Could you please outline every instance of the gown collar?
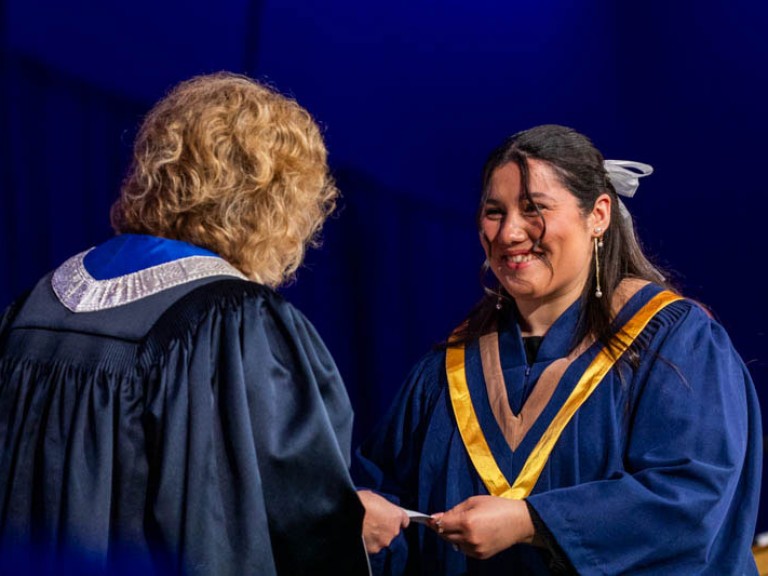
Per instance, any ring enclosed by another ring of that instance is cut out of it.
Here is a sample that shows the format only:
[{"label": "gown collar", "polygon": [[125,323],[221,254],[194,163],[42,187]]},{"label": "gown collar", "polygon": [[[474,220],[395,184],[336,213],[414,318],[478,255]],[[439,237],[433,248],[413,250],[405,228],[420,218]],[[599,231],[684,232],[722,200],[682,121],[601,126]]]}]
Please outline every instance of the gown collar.
[{"label": "gown collar", "polygon": [[[578,298],[561,314],[544,335],[537,352],[534,364],[550,362],[567,355],[570,351],[574,344],[573,340],[581,310],[581,302]],[[624,298],[617,296],[614,323],[619,326],[638,311],[647,300],[663,290],[662,286],[638,280],[624,280],[629,288],[628,292],[629,296]],[[507,332],[506,342],[517,340],[517,359],[515,363],[525,362],[525,355],[519,323],[516,316],[516,311],[509,315],[500,328],[499,333]]]},{"label": "gown collar", "polygon": [[83,264],[88,273],[96,280],[104,280],[111,279],[182,258],[192,256],[218,256],[214,252],[186,242],[147,235],[135,234],[121,234],[88,251],[84,258]]},{"label": "gown collar", "polygon": [[[542,338],[536,356],[535,363],[548,362],[565,356],[573,343],[573,338],[580,311],[579,301],[577,298],[557,319]],[[515,364],[526,364],[526,358],[517,313],[513,312],[505,320],[500,328],[499,332],[504,335],[505,345],[515,347]]]},{"label": "gown collar", "polygon": [[185,242],[144,235],[124,234],[111,239],[99,246],[73,256],[54,271],[51,282],[53,290],[59,300],[65,307],[74,312],[87,312],[103,310],[130,303],[168,289],[191,281],[214,276],[226,276],[247,279],[242,273],[213,252]]}]

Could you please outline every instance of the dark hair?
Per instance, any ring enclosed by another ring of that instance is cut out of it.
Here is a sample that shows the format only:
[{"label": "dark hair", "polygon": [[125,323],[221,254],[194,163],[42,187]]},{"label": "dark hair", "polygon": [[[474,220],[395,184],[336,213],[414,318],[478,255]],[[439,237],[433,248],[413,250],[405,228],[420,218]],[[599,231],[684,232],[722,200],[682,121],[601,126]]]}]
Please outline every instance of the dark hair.
[{"label": "dark hair", "polygon": [[[590,266],[590,275],[581,294],[581,313],[571,346],[575,348],[588,334],[607,344],[613,332],[611,328],[612,318],[611,303],[614,292],[622,279],[633,278],[651,281],[672,290],[664,273],[645,256],[636,237],[630,218],[621,214],[616,192],[606,173],[603,156],[587,137],[570,128],[557,125],[541,125],[513,135],[491,153],[484,166],[482,177],[482,194],[476,218],[479,229],[491,179],[495,171],[506,164],[515,163],[520,168],[522,193],[535,205],[529,193],[529,171],[528,160],[533,159],[547,163],[561,182],[575,197],[583,214],[590,212],[599,196],[606,193],[611,196],[611,223],[603,236],[603,247],[601,251],[601,276],[600,281],[603,298],[595,298],[596,282],[594,266]],[[462,325],[451,337],[446,346],[465,343],[495,329],[498,313],[508,313],[514,302],[494,278],[495,286],[485,286],[486,294],[471,311]],[[543,214],[539,213],[543,225],[539,243],[547,232]],[[489,268],[486,261],[481,272],[484,278]],[[501,310],[496,309],[500,296],[503,304]]]}]

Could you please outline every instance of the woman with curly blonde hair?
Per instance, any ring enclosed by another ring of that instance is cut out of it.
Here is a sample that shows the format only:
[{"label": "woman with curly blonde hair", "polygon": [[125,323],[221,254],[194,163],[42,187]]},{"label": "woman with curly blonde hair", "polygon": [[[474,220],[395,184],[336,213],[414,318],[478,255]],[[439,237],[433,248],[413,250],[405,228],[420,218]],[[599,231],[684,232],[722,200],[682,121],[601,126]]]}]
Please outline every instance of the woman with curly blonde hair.
[{"label": "woman with curly blonde hair", "polygon": [[255,281],[274,287],[290,277],[301,263],[306,247],[334,207],[338,192],[328,172],[326,149],[319,130],[309,113],[295,102],[247,78],[227,73],[185,81],[149,113],[137,137],[133,165],[112,212],[112,225],[118,233],[140,233],[187,241],[214,251]]},{"label": "woman with curly blonde hair", "polygon": [[348,474],[352,411],[342,380],[322,340],[307,319],[272,289],[292,277],[334,205],[338,192],[329,173],[325,146],[316,122],[298,103],[242,75],[219,73],[183,81],[148,113],[136,138],[133,161],[111,215],[116,237],[66,261],[0,317],[0,470],[0,567],[100,572],[138,568],[153,573],[216,574],[368,574],[368,563],[362,541],[363,510]]}]

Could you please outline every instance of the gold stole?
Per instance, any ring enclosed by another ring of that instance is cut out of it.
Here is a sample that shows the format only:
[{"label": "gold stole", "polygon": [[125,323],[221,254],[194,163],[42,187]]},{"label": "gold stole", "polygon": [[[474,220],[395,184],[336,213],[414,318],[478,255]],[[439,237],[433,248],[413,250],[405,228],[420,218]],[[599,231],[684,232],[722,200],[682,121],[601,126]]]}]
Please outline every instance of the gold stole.
[{"label": "gold stole", "polygon": [[446,354],[446,371],[451,401],[461,437],[472,462],[491,495],[515,499],[522,499],[528,496],[534,487],[560,435],[581,405],[586,401],[618,359],[631,345],[653,317],[666,306],[683,298],[669,291],[662,291],[647,302],[613,337],[608,347],[602,349],[588,366],[571,393],[533,449],[513,485],[509,484],[495,460],[478,421],[472,402],[467,382],[464,346],[448,348]]}]

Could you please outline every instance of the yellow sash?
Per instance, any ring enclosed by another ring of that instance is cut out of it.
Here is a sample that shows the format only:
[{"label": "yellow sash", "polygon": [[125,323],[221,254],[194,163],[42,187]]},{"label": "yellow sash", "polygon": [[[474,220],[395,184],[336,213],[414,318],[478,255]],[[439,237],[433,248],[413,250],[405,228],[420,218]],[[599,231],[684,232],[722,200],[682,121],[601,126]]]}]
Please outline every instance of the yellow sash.
[{"label": "yellow sash", "polygon": [[464,346],[446,349],[446,371],[451,401],[459,430],[465,446],[474,465],[490,494],[507,498],[522,499],[529,495],[536,483],[560,435],[581,405],[586,401],[618,359],[634,341],[654,316],[666,306],[683,298],[668,291],[664,291],[651,298],[613,337],[609,346],[601,350],[586,369],[573,390],[537,443],[512,486],[508,482],[498,465],[489,447],[479,423],[472,403],[466,377]]}]

